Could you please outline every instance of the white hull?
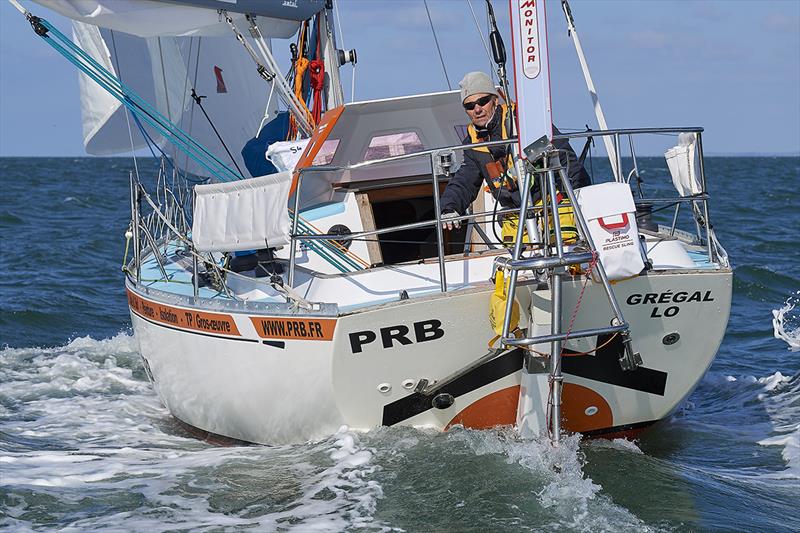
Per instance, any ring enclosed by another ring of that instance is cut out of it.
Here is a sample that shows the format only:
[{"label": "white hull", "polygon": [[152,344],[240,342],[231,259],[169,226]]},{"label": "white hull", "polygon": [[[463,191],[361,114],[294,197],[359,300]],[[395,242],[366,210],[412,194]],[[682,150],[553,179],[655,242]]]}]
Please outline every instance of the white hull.
[{"label": "white hull", "polygon": [[[272,444],[295,442],[328,435],[344,424],[359,429],[398,424],[445,429],[455,424],[481,428],[516,423],[524,356],[521,350],[507,352],[464,375],[440,390],[452,394],[456,401],[444,410],[432,407],[431,398],[412,391],[419,380],[438,381],[487,353],[487,343],[494,335],[486,318],[491,287],[487,282],[468,289],[382,304],[337,316],[289,316],[238,309],[220,311],[196,308],[177,301],[174,296],[129,287],[133,327],[159,396],[175,418],[203,431],[245,441]],[[622,345],[615,339],[594,354],[567,356],[563,362],[565,381],[563,400],[564,428],[596,435],[640,429],[667,416],[694,388],[714,358],[728,321],[732,274],[727,270],[655,272],[615,284],[615,293],[630,324],[634,348],[642,354],[643,366],[632,372],[621,371],[617,359]],[[590,283],[572,329],[606,326],[610,310],[600,287]],[[532,329],[549,328],[549,291],[532,291],[523,286],[517,292],[523,311],[522,324],[529,324],[527,314],[533,293]],[[568,325],[582,283],[578,280],[564,284],[564,331]],[[566,349],[582,353],[598,347],[596,338],[567,342]],[[665,335],[679,333],[677,343],[664,344]]]}]

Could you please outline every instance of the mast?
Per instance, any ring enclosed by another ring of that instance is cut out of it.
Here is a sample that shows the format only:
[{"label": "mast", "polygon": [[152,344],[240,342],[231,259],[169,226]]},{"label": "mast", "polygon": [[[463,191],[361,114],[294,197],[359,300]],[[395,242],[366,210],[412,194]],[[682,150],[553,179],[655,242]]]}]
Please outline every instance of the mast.
[{"label": "mast", "polygon": [[[567,0],[562,0],[562,9],[566,17],[568,26],[568,32],[571,36],[575,46],[578,57],[587,86],[593,105],[597,120],[601,130],[607,130],[608,128],[595,86],[592,79],[584,53],[575,27],[574,20],[570,7]],[[607,135],[602,136],[607,153],[612,171],[617,182],[623,182],[618,165],[617,153],[612,138]]]}]

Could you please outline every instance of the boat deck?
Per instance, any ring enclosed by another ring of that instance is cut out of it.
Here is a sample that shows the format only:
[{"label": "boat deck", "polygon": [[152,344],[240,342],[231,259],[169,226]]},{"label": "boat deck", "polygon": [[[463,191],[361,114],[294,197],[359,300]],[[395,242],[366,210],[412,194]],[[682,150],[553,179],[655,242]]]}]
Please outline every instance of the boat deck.
[{"label": "boat deck", "polygon": [[[417,262],[373,268],[353,273],[333,275],[321,275],[298,267],[296,274],[296,291],[310,301],[337,303],[341,313],[403,299],[426,297],[440,290],[438,262]],[[141,287],[185,297],[193,297],[192,260],[180,243],[170,242],[161,248],[163,265],[159,265],[152,253],[148,255],[141,267]],[[717,270],[721,268],[719,264],[711,262],[704,247],[660,235],[647,235],[648,252],[655,271],[676,270]],[[269,278],[255,278],[253,270],[228,277],[228,286],[232,296],[207,285],[199,287],[198,296],[204,299],[224,301],[238,300],[282,304],[286,298],[269,286]],[[480,256],[448,258],[445,264],[449,290],[455,291],[472,288],[488,282],[497,252]],[[669,254],[655,253],[656,247],[664,245],[672,246],[672,256],[676,250],[681,252],[683,262],[671,262]]]}]

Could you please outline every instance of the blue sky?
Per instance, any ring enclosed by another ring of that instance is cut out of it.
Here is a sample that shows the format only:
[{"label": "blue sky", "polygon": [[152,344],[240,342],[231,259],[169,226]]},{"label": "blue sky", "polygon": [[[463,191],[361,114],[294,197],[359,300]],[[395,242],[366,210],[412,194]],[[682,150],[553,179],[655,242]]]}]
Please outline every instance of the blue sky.
[{"label": "blue sky", "polygon": [[[800,0],[657,1],[571,0],[576,23],[610,127],[686,126],[697,125],[706,127],[704,142],[707,153],[800,153]],[[0,4],[0,155],[83,156],[77,75],[73,68],[32,33],[25,20],[5,1]],[[357,49],[356,100],[360,100],[447,89],[422,0],[371,1],[367,0],[339,0],[345,47]],[[549,1],[548,20],[555,124],[564,129],[595,125],[592,108],[558,1]],[[466,0],[427,0],[453,88],[466,71],[488,69],[489,65]],[[38,5],[27,4],[30,9],[66,29],[68,21]],[[471,0],[481,25],[485,23],[484,6],[480,0]],[[495,10],[507,22],[507,2],[495,0]],[[350,70],[343,69],[346,95],[350,94]],[[644,144],[643,152],[658,154],[662,146]],[[284,43],[275,47],[276,56],[286,52]]]}]

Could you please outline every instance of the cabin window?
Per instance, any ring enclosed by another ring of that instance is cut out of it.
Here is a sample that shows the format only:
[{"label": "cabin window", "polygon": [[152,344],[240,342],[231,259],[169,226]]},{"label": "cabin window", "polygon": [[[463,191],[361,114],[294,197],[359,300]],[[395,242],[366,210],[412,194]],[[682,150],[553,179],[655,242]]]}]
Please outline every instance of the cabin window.
[{"label": "cabin window", "polygon": [[330,164],[334,157],[339,144],[339,139],[330,139],[324,141],[318,152],[314,158],[312,164],[314,166],[322,166]]},{"label": "cabin window", "polygon": [[365,161],[380,159],[419,152],[425,149],[416,131],[375,136],[371,139],[364,157]]},{"label": "cabin window", "polygon": [[457,135],[459,139],[463,139],[467,137],[468,133],[468,125],[455,125],[454,127],[456,134]]}]

